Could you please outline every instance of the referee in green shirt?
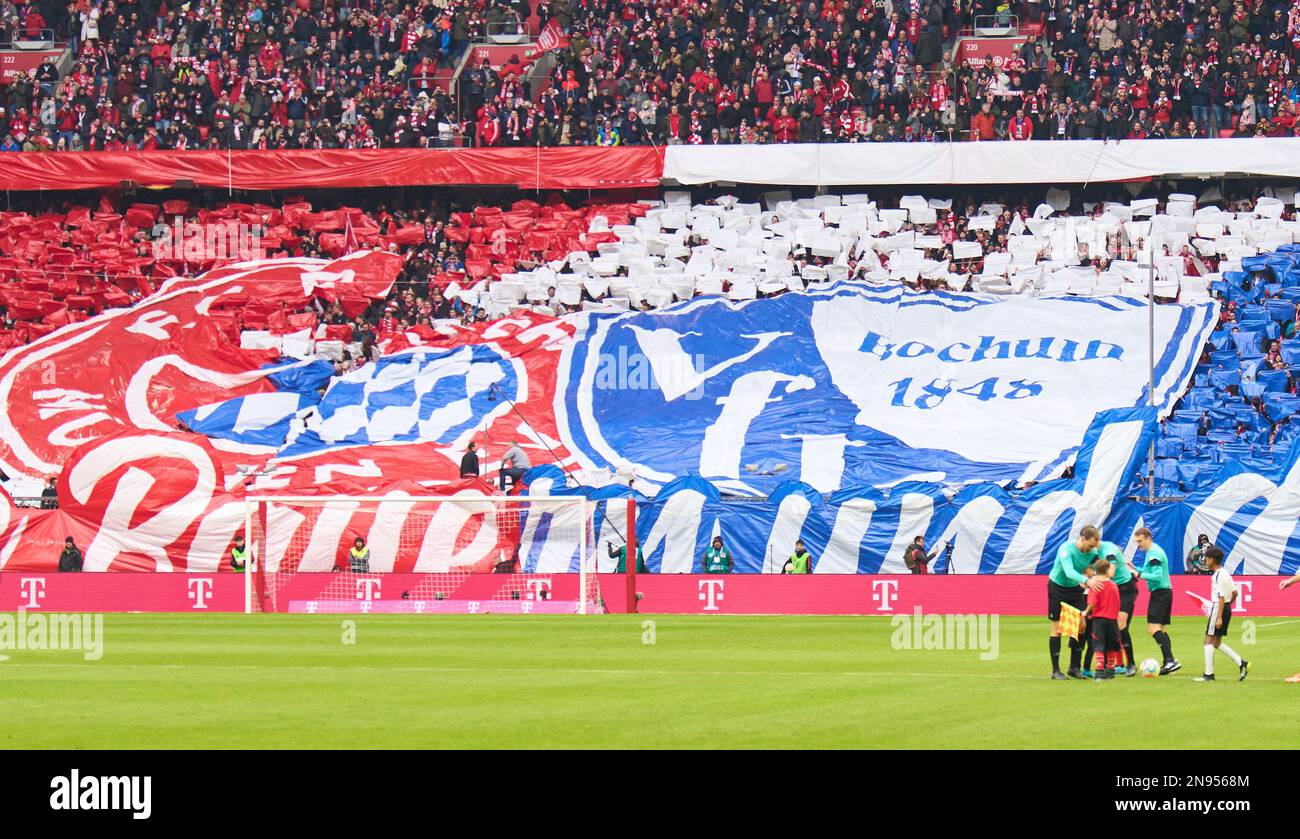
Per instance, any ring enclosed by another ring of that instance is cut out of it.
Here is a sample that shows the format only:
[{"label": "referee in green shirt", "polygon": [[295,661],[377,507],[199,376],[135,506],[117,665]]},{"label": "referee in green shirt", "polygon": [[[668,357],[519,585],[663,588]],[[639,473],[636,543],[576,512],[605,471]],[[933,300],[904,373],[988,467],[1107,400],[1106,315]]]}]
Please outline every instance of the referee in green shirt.
[{"label": "referee in green shirt", "polygon": [[[1077,539],[1062,545],[1058,550],[1048,580],[1048,615],[1051,625],[1049,648],[1052,665],[1052,680],[1064,680],[1068,677],[1060,671],[1059,664],[1061,641],[1060,617],[1061,603],[1067,603],[1081,611],[1087,607],[1086,593],[1089,588],[1100,587],[1103,580],[1086,577],[1085,570],[1097,557],[1100,532],[1095,526],[1088,525],[1082,528]],[[1081,640],[1070,637],[1070,655],[1069,678],[1084,679],[1080,667],[1083,650]]]},{"label": "referee in green shirt", "polygon": [[[1101,541],[1098,548],[1100,557],[1108,560],[1115,568],[1113,579],[1119,590],[1120,596],[1120,607],[1118,621],[1121,642],[1126,658],[1126,676],[1136,676],[1136,668],[1129,625],[1139,591],[1136,579],[1125,560],[1122,548],[1113,542]],[[1091,661],[1090,657],[1085,657],[1085,664]]]},{"label": "referee in green shirt", "polygon": [[1138,548],[1146,553],[1144,564],[1140,570],[1130,563],[1130,570],[1137,573],[1146,583],[1150,594],[1148,608],[1148,630],[1160,649],[1164,659],[1159,675],[1167,675],[1180,669],[1181,665],[1173,655],[1171,643],[1166,627],[1171,623],[1172,600],[1173,600],[1168,558],[1164,551],[1153,540],[1151,530],[1142,527],[1134,533]]}]

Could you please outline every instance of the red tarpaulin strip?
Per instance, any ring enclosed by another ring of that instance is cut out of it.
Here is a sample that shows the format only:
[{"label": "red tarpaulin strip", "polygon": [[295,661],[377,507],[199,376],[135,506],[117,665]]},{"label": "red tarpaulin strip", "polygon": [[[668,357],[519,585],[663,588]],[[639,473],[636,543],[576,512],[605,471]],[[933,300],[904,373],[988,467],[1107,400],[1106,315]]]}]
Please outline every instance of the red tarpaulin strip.
[{"label": "red tarpaulin strip", "polygon": [[444,149],[288,150],[9,153],[0,169],[0,188],[7,190],[63,190],[119,187],[126,180],[142,186],[172,186],[177,182],[191,182],[196,186],[257,190],[314,187],[384,187],[434,185],[493,185],[532,189],[603,189],[658,186],[663,177],[664,149],[655,147],[581,148]]}]

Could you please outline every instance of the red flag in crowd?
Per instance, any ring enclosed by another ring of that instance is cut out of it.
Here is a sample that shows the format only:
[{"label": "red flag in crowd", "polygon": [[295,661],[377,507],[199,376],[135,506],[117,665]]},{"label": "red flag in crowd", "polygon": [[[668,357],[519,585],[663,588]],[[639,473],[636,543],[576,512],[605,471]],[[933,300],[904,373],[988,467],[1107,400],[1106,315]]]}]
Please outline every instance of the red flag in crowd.
[{"label": "red flag in crowd", "polygon": [[567,45],[569,39],[562,32],[557,20],[553,18],[543,27],[538,39],[538,46],[544,53]]}]

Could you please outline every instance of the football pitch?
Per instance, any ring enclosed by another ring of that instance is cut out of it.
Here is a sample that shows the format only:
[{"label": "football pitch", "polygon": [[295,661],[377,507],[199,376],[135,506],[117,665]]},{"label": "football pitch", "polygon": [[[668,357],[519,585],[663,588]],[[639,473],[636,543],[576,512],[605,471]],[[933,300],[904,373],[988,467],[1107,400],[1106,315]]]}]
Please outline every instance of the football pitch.
[{"label": "football pitch", "polygon": [[[1229,642],[1253,664],[1245,683],[1221,653],[1216,662],[1220,682],[1200,685],[1190,679],[1202,670],[1201,621],[1178,618],[1171,634],[1184,670],[1165,678],[1121,678],[1105,683],[1050,681],[1046,618],[1000,618],[995,659],[983,660],[976,649],[898,650],[900,636],[887,617],[467,616],[104,615],[102,659],[86,662],[80,652],[5,650],[0,675],[0,746],[7,748],[838,748],[1293,748],[1300,744],[1300,685],[1282,682],[1300,669],[1300,619],[1255,618],[1253,644],[1243,639],[1247,619],[1234,618]],[[1139,661],[1158,652],[1139,618],[1134,639]]]}]

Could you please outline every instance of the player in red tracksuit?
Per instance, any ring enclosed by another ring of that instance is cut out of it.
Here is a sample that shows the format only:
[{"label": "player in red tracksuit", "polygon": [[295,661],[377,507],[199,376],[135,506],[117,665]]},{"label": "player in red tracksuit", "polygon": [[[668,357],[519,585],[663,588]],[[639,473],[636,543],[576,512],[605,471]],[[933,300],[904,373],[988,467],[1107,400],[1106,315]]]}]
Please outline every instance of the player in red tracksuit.
[{"label": "player in red tracksuit", "polygon": [[1118,620],[1120,608],[1120,596],[1118,587],[1113,581],[1114,566],[1106,559],[1097,559],[1093,565],[1093,575],[1104,580],[1101,587],[1089,590],[1087,597],[1087,608],[1083,615],[1090,619],[1091,643],[1096,657],[1094,679],[1115,679],[1115,669],[1123,663],[1123,657]]}]

